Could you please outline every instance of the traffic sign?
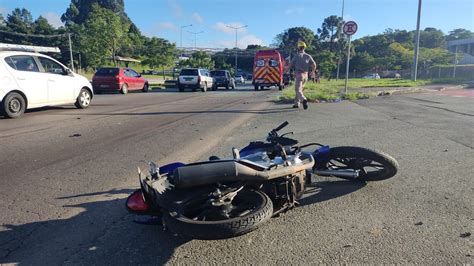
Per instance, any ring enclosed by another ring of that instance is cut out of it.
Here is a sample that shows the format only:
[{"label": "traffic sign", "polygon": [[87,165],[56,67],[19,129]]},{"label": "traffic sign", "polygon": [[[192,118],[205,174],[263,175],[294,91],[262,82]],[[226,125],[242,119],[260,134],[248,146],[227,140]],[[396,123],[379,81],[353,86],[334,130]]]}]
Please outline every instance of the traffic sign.
[{"label": "traffic sign", "polygon": [[351,21],[347,21],[343,26],[343,30],[344,34],[351,36],[357,32],[358,27],[356,23],[357,22]]}]

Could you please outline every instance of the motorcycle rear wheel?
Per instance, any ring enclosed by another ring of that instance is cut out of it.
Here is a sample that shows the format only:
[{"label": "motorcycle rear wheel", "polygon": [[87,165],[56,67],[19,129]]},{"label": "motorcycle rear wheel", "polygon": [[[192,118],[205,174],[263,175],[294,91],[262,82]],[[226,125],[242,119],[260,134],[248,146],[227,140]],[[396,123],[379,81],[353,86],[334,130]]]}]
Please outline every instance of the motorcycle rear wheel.
[{"label": "motorcycle rear wheel", "polygon": [[273,211],[273,207],[271,199],[263,191],[244,189],[238,193],[232,201],[233,209],[231,212],[233,217],[228,218],[216,219],[212,212],[216,212],[216,207],[210,206],[205,203],[209,200],[209,193],[205,193],[183,200],[178,210],[165,213],[163,217],[165,225],[170,229],[175,232],[192,238],[209,240],[214,239],[221,239],[234,237],[248,233],[256,229],[272,217]]},{"label": "motorcycle rear wheel", "polygon": [[360,147],[352,147],[349,146],[345,147],[334,147],[330,149],[329,159],[326,165],[327,169],[334,170],[359,170],[359,177],[355,178],[347,178],[345,179],[368,181],[375,181],[384,180],[389,178],[395,176],[398,170],[398,163],[394,158],[387,154],[382,152]]}]

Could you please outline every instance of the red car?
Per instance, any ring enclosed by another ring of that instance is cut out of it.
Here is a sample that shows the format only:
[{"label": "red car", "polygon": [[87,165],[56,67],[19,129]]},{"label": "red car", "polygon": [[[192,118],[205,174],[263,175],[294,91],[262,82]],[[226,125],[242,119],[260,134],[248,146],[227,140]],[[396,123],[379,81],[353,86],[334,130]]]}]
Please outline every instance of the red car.
[{"label": "red car", "polygon": [[138,73],[132,69],[128,68],[121,68],[105,67],[103,68],[99,68],[92,78],[92,84],[95,93],[110,92],[118,91],[123,94],[127,94],[129,90],[141,90],[148,93],[149,87],[148,81],[145,79]]}]

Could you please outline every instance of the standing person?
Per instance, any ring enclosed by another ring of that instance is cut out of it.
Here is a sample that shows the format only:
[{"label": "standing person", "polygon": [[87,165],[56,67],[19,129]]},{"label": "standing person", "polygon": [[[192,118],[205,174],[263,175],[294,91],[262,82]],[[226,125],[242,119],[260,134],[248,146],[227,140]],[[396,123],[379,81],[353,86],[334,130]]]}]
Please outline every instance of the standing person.
[{"label": "standing person", "polygon": [[304,84],[308,79],[308,71],[311,67],[311,75],[315,75],[316,64],[313,58],[309,54],[305,53],[306,44],[302,41],[298,41],[297,48],[298,48],[298,52],[292,59],[289,65],[286,69],[287,71],[294,67],[295,69],[295,102],[292,108],[299,108],[301,102],[305,111],[308,107],[307,100],[303,93],[303,88]]}]

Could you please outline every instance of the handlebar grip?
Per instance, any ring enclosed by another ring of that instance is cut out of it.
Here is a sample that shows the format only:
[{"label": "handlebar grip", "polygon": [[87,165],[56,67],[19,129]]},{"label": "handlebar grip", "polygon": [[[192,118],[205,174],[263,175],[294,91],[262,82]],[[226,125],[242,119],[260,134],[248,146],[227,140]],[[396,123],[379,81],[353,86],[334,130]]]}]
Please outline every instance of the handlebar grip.
[{"label": "handlebar grip", "polygon": [[284,122],[276,128],[272,130],[275,132],[276,132],[282,129],[288,125],[289,124],[288,121],[286,121]]}]

